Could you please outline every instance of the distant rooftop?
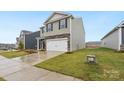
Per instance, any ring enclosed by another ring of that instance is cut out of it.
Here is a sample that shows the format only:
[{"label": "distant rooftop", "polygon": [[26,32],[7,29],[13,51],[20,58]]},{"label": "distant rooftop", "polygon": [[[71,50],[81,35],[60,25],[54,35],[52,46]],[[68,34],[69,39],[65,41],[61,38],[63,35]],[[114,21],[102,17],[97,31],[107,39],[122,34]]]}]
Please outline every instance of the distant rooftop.
[{"label": "distant rooftop", "polygon": [[20,32],[27,33],[32,33],[32,31],[24,30],[23,30]]}]

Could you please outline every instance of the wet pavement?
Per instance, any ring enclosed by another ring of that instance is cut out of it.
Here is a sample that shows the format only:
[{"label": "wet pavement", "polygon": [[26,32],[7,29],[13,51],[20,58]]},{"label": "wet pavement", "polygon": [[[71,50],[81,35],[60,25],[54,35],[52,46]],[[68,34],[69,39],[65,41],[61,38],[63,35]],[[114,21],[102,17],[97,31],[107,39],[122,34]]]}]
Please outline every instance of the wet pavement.
[{"label": "wet pavement", "polygon": [[28,55],[20,57],[14,58],[12,60],[20,62],[27,63],[31,65],[34,65],[46,60],[52,58],[61,54],[65,52],[62,52],[58,51],[60,52],[56,51],[50,51],[48,52],[40,52]]},{"label": "wet pavement", "polygon": [[65,75],[54,72],[49,71],[41,68],[34,67],[33,65],[34,65],[48,59],[56,56],[62,54],[62,52],[39,52],[41,53],[37,53],[21,57],[14,58],[12,59],[8,59],[2,56],[0,56],[0,77],[2,77],[6,80],[13,81],[74,81],[81,80],[70,76]]}]

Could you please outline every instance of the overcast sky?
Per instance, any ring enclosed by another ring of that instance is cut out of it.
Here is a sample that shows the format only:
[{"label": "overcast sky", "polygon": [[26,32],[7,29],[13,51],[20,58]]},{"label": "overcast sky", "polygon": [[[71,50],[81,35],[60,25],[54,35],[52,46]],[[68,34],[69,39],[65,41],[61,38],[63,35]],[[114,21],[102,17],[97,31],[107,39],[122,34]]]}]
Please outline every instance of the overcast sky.
[{"label": "overcast sky", "polygon": [[[0,12],[0,43],[15,43],[16,41],[16,37],[19,36],[21,30],[25,30],[34,31],[32,32],[39,30],[39,29],[42,25],[45,20],[50,16],[52,12],[46,11],[48,12],[42,11],[34,11],[30,12]],[[124,12],[92,12],[74,11],[68,11],[68,12],[73,14],[76,17],[82,17],[83,19],[84,26],[86,34],[86,41],[98,41],[107,33],[111,30],[122,21],[124,20]]]}]

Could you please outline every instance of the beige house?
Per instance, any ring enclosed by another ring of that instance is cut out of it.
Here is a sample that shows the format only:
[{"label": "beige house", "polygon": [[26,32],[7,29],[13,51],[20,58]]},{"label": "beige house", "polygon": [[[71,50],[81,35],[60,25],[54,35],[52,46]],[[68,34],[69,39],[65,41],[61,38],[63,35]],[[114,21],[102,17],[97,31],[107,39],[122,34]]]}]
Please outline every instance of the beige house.
[{"label": "beige house", "polygon": [[83,48],[85,48],[85,34],[82,18],[75,18],[73,15],[65,13],[57,12],[55,12],[46,20],[41,28],[40,33],[40,37],[35,38],[37,39],[37,50],[44,49],[48,51],[72,51],[77,50]]}]

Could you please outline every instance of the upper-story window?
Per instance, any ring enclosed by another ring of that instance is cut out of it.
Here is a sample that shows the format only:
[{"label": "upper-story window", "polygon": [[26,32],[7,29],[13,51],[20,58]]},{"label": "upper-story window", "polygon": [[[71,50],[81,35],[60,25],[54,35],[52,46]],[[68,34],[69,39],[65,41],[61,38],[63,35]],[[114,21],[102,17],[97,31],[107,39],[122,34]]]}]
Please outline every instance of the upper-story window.
[{"label": "upper-story window", "polygon": [[67,28],[67,19],[62,19],[64,20],[60,20],[59,23],[59,29]]},{"label": "upper-story window", "polygon": [[51,23],[49,24],[47,24],[46,28],[46,32],[54,31],[53,30],[53,24]]}]

